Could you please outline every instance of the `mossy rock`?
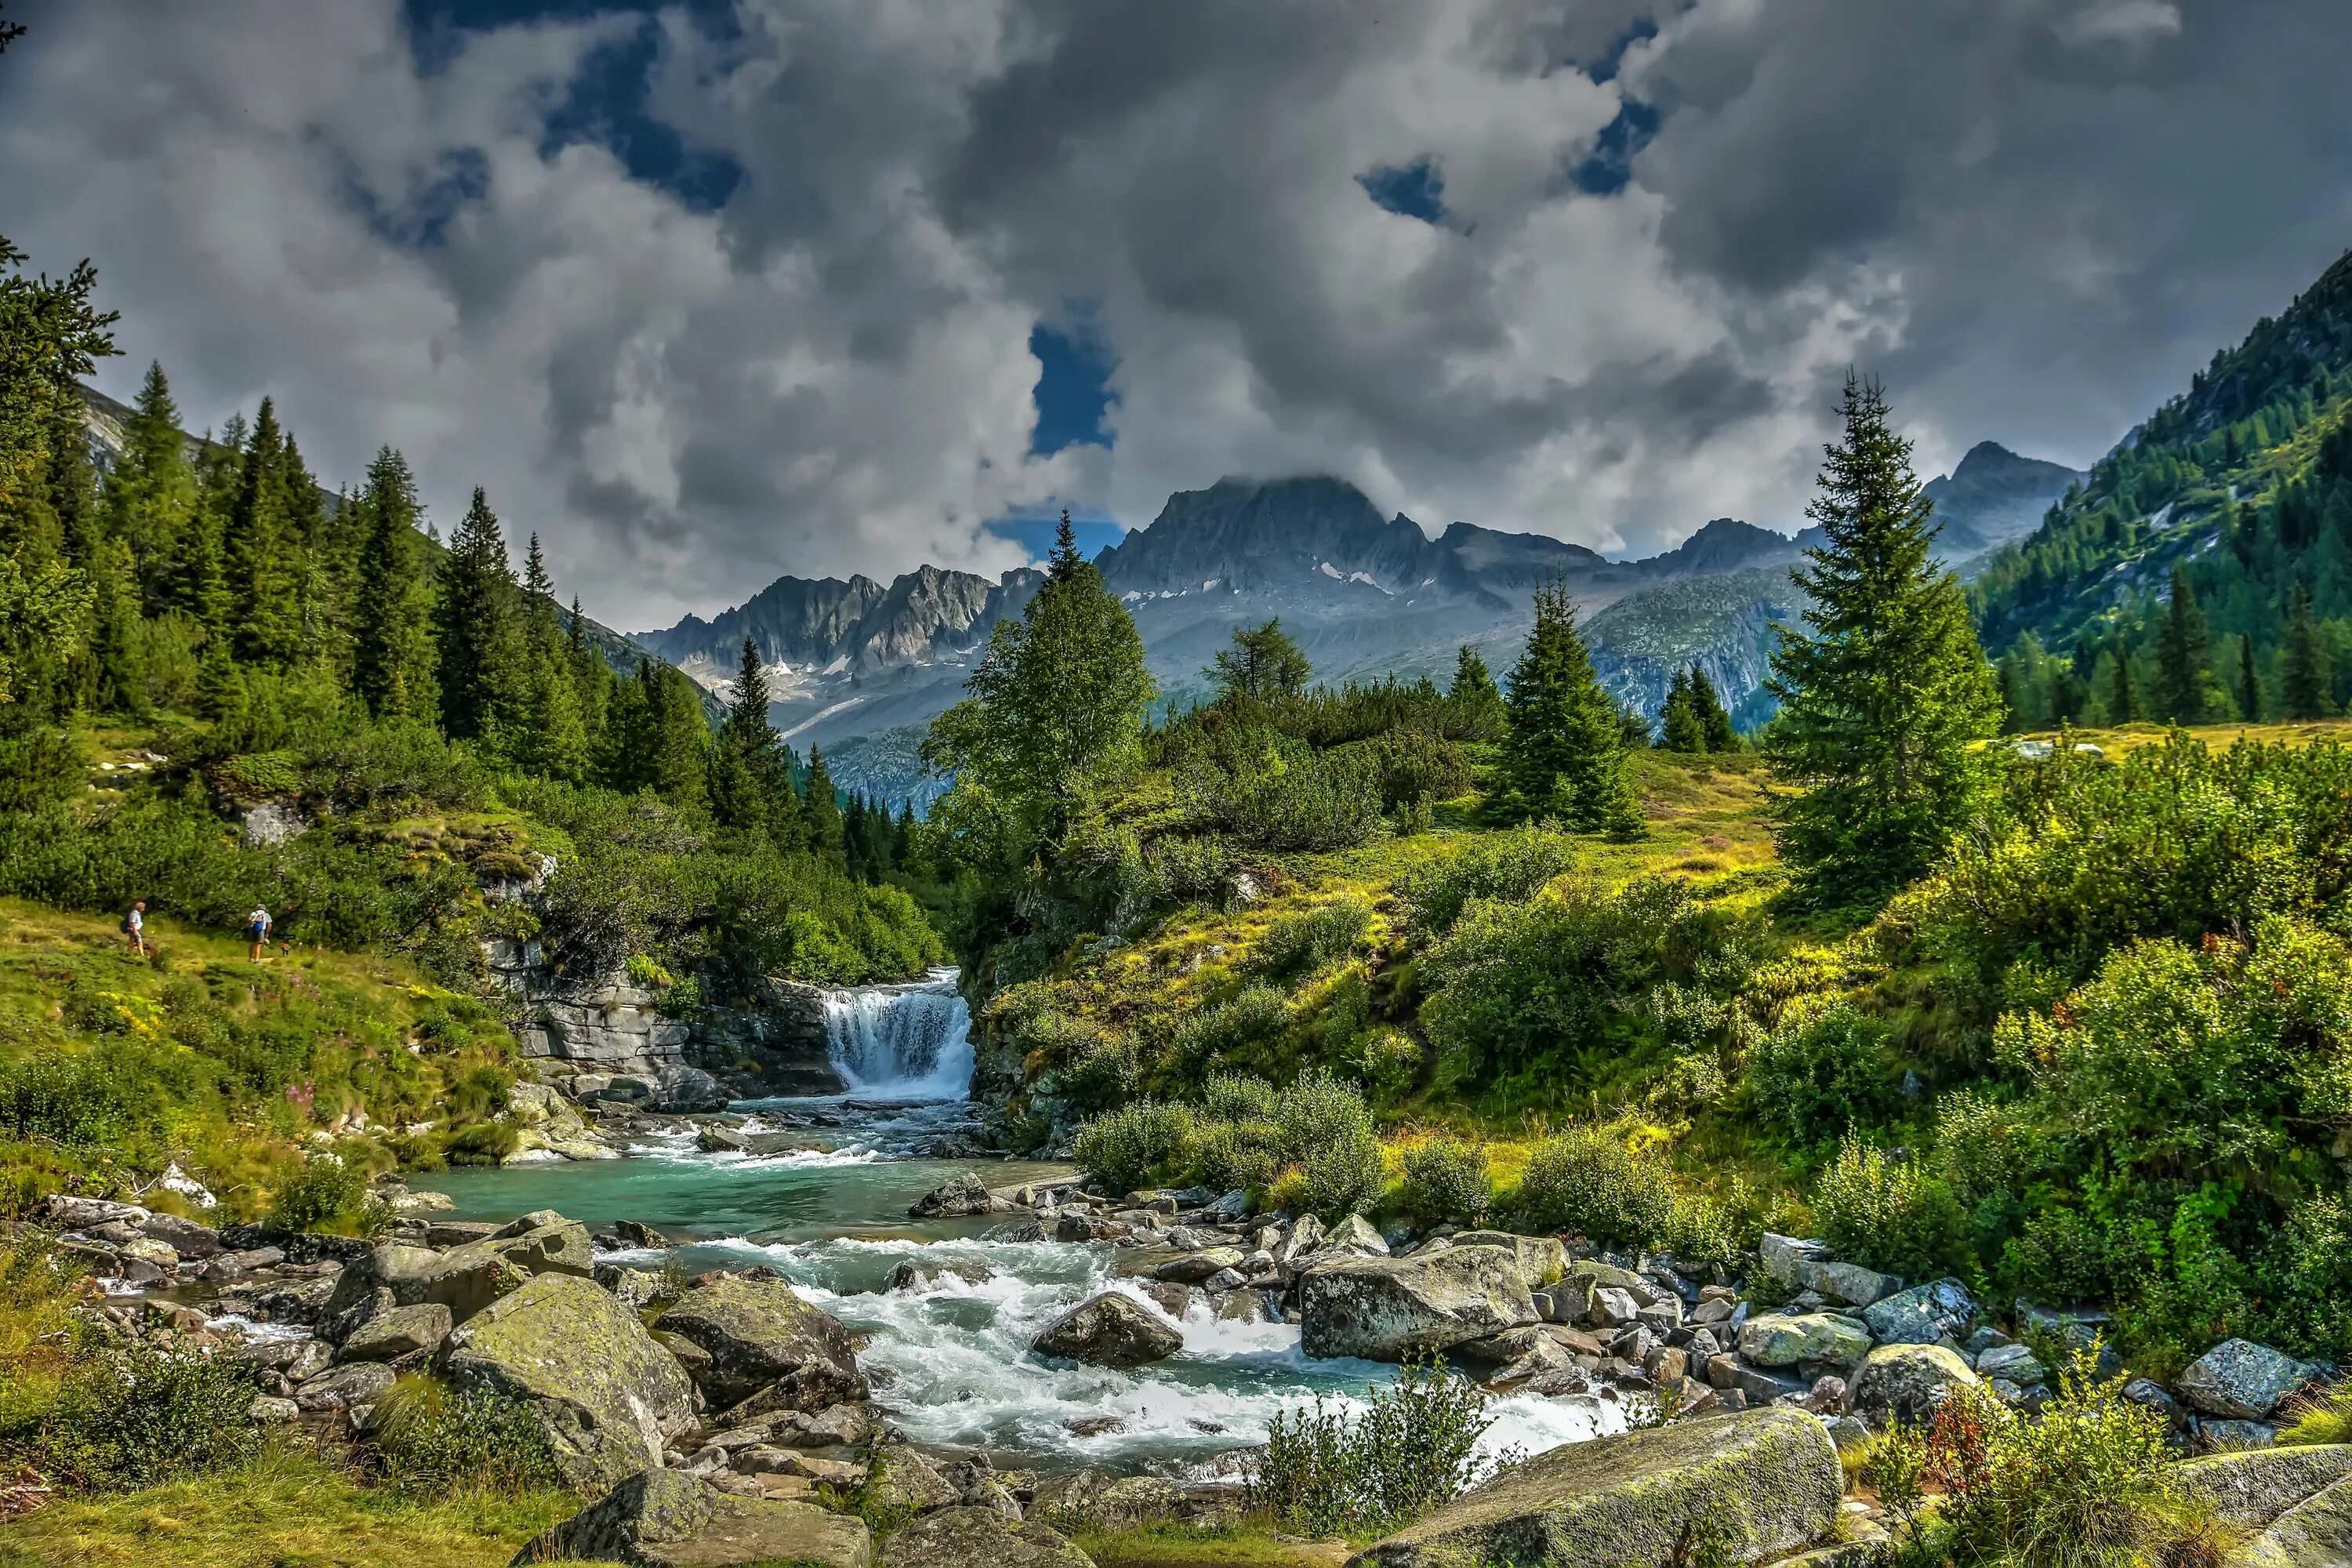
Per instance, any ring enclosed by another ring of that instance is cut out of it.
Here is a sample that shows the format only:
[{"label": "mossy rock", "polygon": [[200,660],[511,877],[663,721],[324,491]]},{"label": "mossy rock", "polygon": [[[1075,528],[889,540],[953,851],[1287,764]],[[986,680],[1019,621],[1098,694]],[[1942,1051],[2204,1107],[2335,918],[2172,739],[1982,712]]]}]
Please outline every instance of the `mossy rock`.
[{"label": "mossy rock", "polygon": [[2223,1568],[2339,1568],[2352,1561],[2352,1478],[2332,1484],[2278,1516],[2263,1531],[2236,1548],[2223,1561]]},{"label": "mossy rock", "polygon": [[814,1412],[869,1396],[848,1331],[838,1321],[801,1299],[784,1280],[723,1275],[687,1291],[653,1326],[698,1345],[710,1358],[694,1375],[714,1407],[731,1407],[756,1394],[776,1388],[784,1396],[767,1406]]},{"label": "mossy rock", "polygon": [[2218,1521],[2242,1530],[2263,1530],[2282,1513],[2352,1473],[2352,1445],[2305,1445],[2218,1454],[2185,1461],[2175,1473],[2179,1486],[2189,1498],[2210,1508]]},{"label": "mossy rock", "polygon": [[514,1561],[517,1565],[565,1561],[611,1562],[640,1568],[734,1568],[738,1565],[790,1563],[796,1568],[870,1568],[873,1560],[870,1532],[863,1521],[805,1503],[741,1498],[723,1491],[691,1472],[655,1469],[626,1478],[574,1518],[547,1531],[524,1547]]},{"label": "mossy rock", "polygon": [[1646,1568],[1690,1560],[1699,1542],[1713,1542],[1727,1563],[1752,1563],[1784,1555],[1823,1538],[1835,1523],[1843,1482],[1838,1455],[1821,1421],[1803,1411],[1778,1408],[1685,1421],[1653,1429],[1555,1447],[1350,1559],[1352,1568],[1467,1568],[1485,1563],[1605,1564],[1614,1568]]}]

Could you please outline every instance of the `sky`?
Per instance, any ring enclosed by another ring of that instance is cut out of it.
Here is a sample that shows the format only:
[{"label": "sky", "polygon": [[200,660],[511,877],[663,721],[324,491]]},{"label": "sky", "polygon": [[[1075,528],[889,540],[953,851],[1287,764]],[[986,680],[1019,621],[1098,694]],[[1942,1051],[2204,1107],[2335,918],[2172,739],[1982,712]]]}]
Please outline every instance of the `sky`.
[{"label": "sky", "polygon": [[1981,439],[2084,467],[2352,244],[2352,10],[2341,0],[208,0],[205,5],[12,0],[29,34],[0,64],[0,229],[52,272],[91,258],[124,351],[98,382],[126,398],[152,358],[199,428],[271,395],[326,484],[352,480],[381,444],[403,449],[445,531],[479,483],[515,539],[538,531],[560,584],[609,625],[642,629],[736,604],[779,574],[888,576],[924,562],[992,574],[1034,558],[1064,507],[1091,548],[1219,477],[1336,473],[1435,532],[1455,519],[1647,555],[1720,515],[1796,528],[1847,367],[1883,378],[1927,476]]}]

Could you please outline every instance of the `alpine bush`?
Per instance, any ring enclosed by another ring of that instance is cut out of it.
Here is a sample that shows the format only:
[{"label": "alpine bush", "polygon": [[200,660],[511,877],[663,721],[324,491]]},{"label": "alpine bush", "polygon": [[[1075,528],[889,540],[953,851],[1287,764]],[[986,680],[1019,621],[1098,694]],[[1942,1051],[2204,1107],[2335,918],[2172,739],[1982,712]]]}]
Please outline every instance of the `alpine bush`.
[{"label": "alpine bush", "polygon": [[1894,1160],[1884,1151],[1849,1139],[1820,1175],[1811,1202],[1819,1234],[1835,1257],[1912,1279],[1935,1277],[1953,1261],[1963,1224],[1958,1204],[1943,1181],[1913,1162]]},{"label": "alpine bush", "polygon": [[1493,1186],[1486,1151],[1484,1144],[1439,1136],[1408,1147],[1402,1155],[1402,1179],[1400,1199],[1409,1212],[1433,1220],[1447,1220],[1474,1225],[1483,1219],[1493,1202]]}]

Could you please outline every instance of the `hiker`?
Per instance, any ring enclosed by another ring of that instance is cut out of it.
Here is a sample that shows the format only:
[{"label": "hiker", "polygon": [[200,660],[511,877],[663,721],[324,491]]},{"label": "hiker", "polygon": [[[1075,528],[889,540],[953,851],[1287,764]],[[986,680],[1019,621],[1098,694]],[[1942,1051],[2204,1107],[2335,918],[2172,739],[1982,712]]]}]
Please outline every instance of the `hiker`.
[{"label": "hiker", "polygon": [[128,940],[131,954],[144,958],[148,954],[143,941],[143,901],[135,901],[122,921],[121,929]]},{"label": "hiker", "polygon": [[251,947],[251,962],[260,962],[264,946],[268,941],[272,921],[267,908],[257,905],[248,917],[247,931]]}]

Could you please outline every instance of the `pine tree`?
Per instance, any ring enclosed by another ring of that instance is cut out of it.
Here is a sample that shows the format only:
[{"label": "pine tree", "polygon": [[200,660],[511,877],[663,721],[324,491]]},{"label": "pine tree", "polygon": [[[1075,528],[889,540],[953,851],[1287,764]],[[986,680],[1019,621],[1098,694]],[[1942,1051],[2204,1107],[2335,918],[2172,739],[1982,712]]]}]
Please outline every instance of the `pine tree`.
[{"label": "pine tree", "polygon": [[2176,562],[2171,574],[2170,602],[2159,641],[2158,709],[2163,717],[2175,723],[2186,725],[2203,723],[2210,718],[2216,692],[2210,667],[2210,633],[2208,624],[2184,565]]},{"label": "pine tree", "polygon": [[289,499],[292,487],[309,482],[277,422],[272,400],[263,399],[241,467],[239,488],[224,532],[224,561],[230,597],[235,654],[241,661],[266,668],[280,668],[299,657],[302,649],[298,537]]},{"label": "pine tree", "polygon": [[414,479],[401,454],[385,446],[373,461],[352,522],[359,535],[354,589],[359,613],[354,616],[353,687],[376,717],[434,721],[440,710],[430,576],[427,570]]},{"label": "pine tree", "polygon": [[1462,645],[1457,655],[1457,668],[1446,698],[1466,739],[1487,740],[1498,738],[1505,731],[1507,716],[1499,689],[1482,658],[1469,645]]},{"label": "pine tree", "polygon": [[672,805],[685,809],[699,809],[707,805],[707,782],[710,733],[703,710],[700,691],[688,678],[672,668],[641,666],[641,676],[651,679],[646,695],[646,784]]},{"label": "pine tree", "polygon": [[576,784],[586,776],[593,747],[578,698],[576,666],[559,619],[553,590],[537,533],[529,536],[522,598],[519,608],[524,664],[521,721],[515,749],[520,759],[535,773]]},{"label": "pine tree", "polygon": [[208,630],[227,634],[233,626],[233,607],[224,560],[223,537],[239,489],[246,430],[241,416],[233,416],[217,442],[207,437],[201,444],[194,467],[196,493],[189,516],[174,539],[166,572],[169,605],[192,616]]},{"label": "pine tree", "polygon": [[452,738],[479,742],[495,753],[504,754],[518,722],[520,651],[517,623],[518,589],[497,519],[488,507],[484,490],[478,487],[441,566],[436,616],[439,648],[438,672],[444,728]]},{"label": "pine tree", "polygon": [[1625,738],[1618,710],[1600,684],[1576,622],[1573,602],[1564,584],[1554,583],[1538,587],[1534,595],[1535,626],[1506,687],[1508,731],[1503,743],[1503,765],[1514,805],[1523,814],[1553,816],[1578,830],[1631,831],[1641,820],[1624,775]]},{"label": "pine tree", "polygon": [[810,751],[809,772],[806,787],[805,810],[810,847],[823,854],[841,854],[845,849],[845,823],[836,791],[820,750],[813,746]]},{"label": "pine tree", "polygon": [[1237,628],[1232,635],[1230,646],[1215,654],[1213,664],[1202,672],[1220,687],[1221,700],[1228,704],[1262,703],[1297,698],[1304,692],[1311,670],[1307,658],[1280,628],[1278,617],[1257,626]]},{"label": "pine tree", "polygon": [[2260,680],[2258,677],[2252,636],[2249,634],[2239,638],[2240,650],[2237,699],[2241,719],[2246,723],[2259,723],[2263,714]]},{"label": "pine tree", "polygon": [[751,830],[768,827],[780,805],[790,803],[789,775],[783,765],[782,743],[770,718],[770,695],[756,640],[748,634],[743,639],[738,674],[726,717],[720,726],[713,750],[709,785],[714,816],[723,825]]},{"label": "pine tree", "polygon": [[149,614],[159,614],[171,605],[169,573],[181,529],[185,526],[195,500],[195,479],[179,426],[180,416],[161,364],[152,363],[124,431],[124,450],[107,478],[105,496],[110,531],[129,544],[137,565],[142,602]]},{"label": "pine tree", "polygon": [[2290,587],[2287,621],[2280,655],[2280,702],[2283,717],[2298,721],[2328,717],[2334,710],[2330,660],[2314,618],[2310,595],[2299,579]]},{"label": "pine tree", "polygon": [[1706,750],[1705,734],[1694,704],[1689,671],[1677,668],[1673,674],[1669,693],[1661,710],[1660,748],[1668,752],[1682,753],[1702,752]]},{"label": "pine tree", "polygon": [[1712,753],[1738,751],[1741,743],[1732,727],[1730,715],[1703,668],[1694,664],[1689,669],[1689,685],[1693,710],[1698,720],[1706,752]]},{"label": "pine tree", "polygon": [[2119,725],[2139,721],[2145,716],[2127,651],[2119,645],[2113,649],[2108,701],[2108,722]]},{"label": "pine tree", "polygon": [[1979,646],[1959,584],[1930,557],[1937,528],[1910,463],[1910,444],[1892,430],[1883,391],[1849,374],[1841,408],[1843,440],[1831,447],[1809,514],[1827,536],[1794,577],[1813,602],[1803,616],[1810,636],[1783,629],[1766,687],[1781,703],[1765,748],[1784,792],[1777,799],[1777,837],[1805,898],[1825,908],[1872,903],[1920,875],[1964,821],[1985,786],[1985,765],[1971,747],[1994,732],[2000,714],[1991,670]]}]

